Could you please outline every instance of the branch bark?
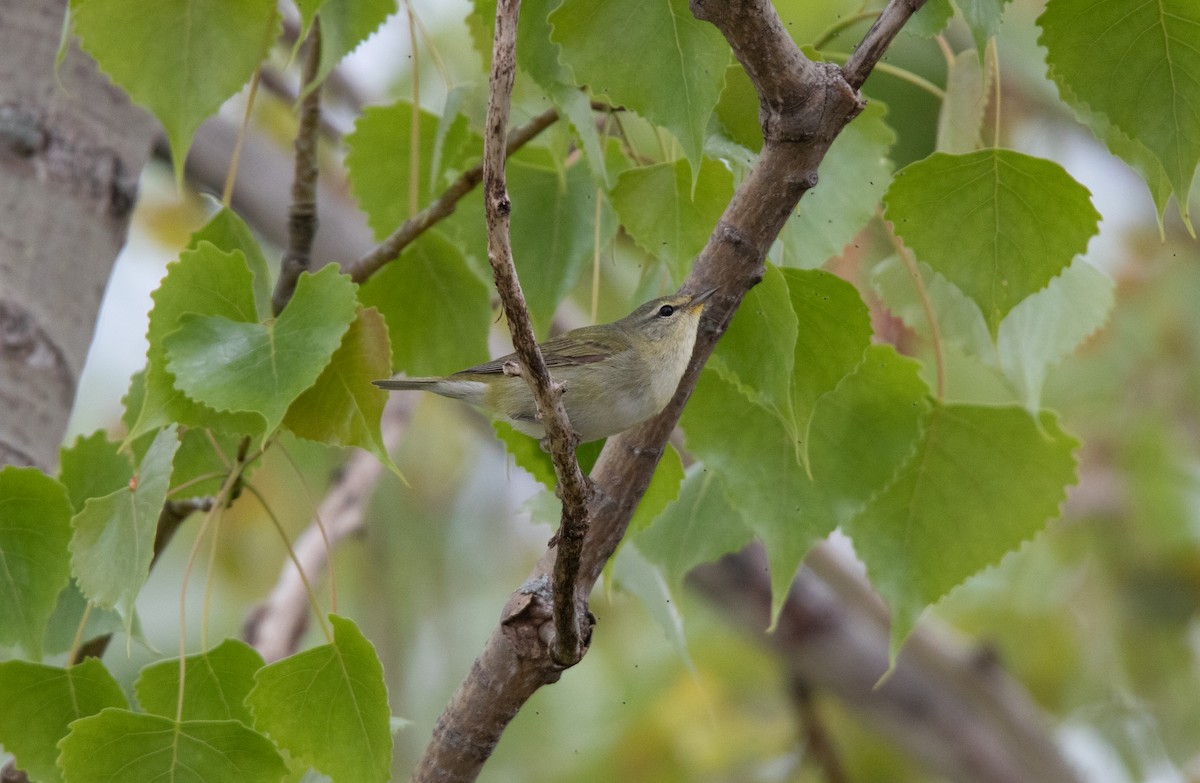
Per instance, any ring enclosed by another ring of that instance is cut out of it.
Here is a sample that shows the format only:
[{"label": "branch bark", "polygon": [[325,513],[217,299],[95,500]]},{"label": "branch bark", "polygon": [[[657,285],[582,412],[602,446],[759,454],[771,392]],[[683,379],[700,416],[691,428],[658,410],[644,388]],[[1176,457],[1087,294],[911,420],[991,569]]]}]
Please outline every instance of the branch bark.
[{"label": "branch bark", "polygon": [[114,260],[123,244],[137,194],[138,178],[150,151],[155,133],[154,121],[100,74],[93,61],[72,44],[58,72],[63,88],[56,79],[55,60],[66,0],[0,0],[0,465],[15,464],[52,468],[69,418],[80,372],[90,345],[98,309]]},{"label": "branch bark", "polygon": [[[561,524],[556,537],[558,555],[553,573],[550,607],[555,625],[550,649],[552,661],[565,668],[577,663],[590,638],[590,625],[581,629],[579,619],[585,615],[576,587],[582,547],[588,526],[587,484],[574,453],[579,440],[572,428],[561,396],[566,388],[552,379],[534,337],[532,326],[512,257],[509,230],[511,204],[506,190],[504,165],[510,99],[516,66],[516,37],[520,0],[500,0],[497,6],[483,164],[485,213],[487,222],[489,260],[525,380],[530,384],[546,434],[543,442],[553,458],[562,506]],[[531,600],[545,602],[544,589],[530,591]]]},{"label": "branch bark", "polygon": [[321,115],[320,101],[321,85],[316,82],[319,71],[322,44],[320,18],[315,18],[312,24],[302,74],[302,90],[307,90],[301,102],[298,127],[294,147],[295,167],[288,221],[288,245],[281,261],[280,273],[272,296],[272,307],[275,315],[279,315],[290,300],[301,273],[310,269],[312,249],[318,225],[317,210],[318,150]]}]

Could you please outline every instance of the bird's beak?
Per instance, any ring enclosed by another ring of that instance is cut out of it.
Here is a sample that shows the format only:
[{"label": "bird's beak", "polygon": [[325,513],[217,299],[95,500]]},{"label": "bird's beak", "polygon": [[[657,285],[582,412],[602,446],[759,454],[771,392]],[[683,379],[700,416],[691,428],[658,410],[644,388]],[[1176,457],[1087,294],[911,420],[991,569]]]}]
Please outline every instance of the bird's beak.
[{"label": "bird's beak", "polygon": [[687,306],[688,309],[692,309],[702,305],[718,291],[718,288],[711,288],[693,296],[693,297]]}]

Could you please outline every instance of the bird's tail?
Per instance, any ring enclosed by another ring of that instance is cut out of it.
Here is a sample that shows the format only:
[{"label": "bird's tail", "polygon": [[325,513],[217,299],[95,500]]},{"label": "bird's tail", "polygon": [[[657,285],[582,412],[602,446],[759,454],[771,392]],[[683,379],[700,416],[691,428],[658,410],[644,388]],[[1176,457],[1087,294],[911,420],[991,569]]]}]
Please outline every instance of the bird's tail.
[{"label": "bird's tail", "polygon": [[420,377],[414,378],[394,377],[392,378],[372,381],[373,385],[386,390],[430,390],[430,387],[443,379],[435,377]]}]

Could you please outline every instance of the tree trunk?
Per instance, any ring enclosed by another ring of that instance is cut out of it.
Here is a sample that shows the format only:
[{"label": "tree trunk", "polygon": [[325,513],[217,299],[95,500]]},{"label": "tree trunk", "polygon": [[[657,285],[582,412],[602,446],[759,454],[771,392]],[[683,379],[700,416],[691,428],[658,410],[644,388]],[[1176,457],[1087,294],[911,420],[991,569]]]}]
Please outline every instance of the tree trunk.
[{"label": "tree trunk", "polygon": [[55,58],[66,9],[66,0],[0,0],[0,463],[52,468],[70,415],[77,382],[87,354],[104,289],[117,254],[123,244],[137,193],[138,178],[157,132],[155,122],[100,73],[92,59],[70,45],[56,79]]}]

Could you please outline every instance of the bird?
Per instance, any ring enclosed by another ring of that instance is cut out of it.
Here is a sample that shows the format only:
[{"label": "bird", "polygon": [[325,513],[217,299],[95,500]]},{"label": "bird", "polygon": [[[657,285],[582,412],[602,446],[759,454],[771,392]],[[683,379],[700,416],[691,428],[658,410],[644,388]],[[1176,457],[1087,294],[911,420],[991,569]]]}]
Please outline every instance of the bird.
[{"label": "bird", "polygon": [[[704,306],[718,289],[712,288],[696,294],[680,293],[653,299],[618,321],[574,329],[538,345],[553,379],[565,385],[563,400],[571,425],[581,443],[601,439],[619,433],[661,412],[672,398],[690,360]],[[484,409],[526,435],[544,439],[545,433],[529,383],[519,373],[515,352],[446,376],[408,378],[399,376],[372,382],[384,390],[421,390],[460,400]]]}]

